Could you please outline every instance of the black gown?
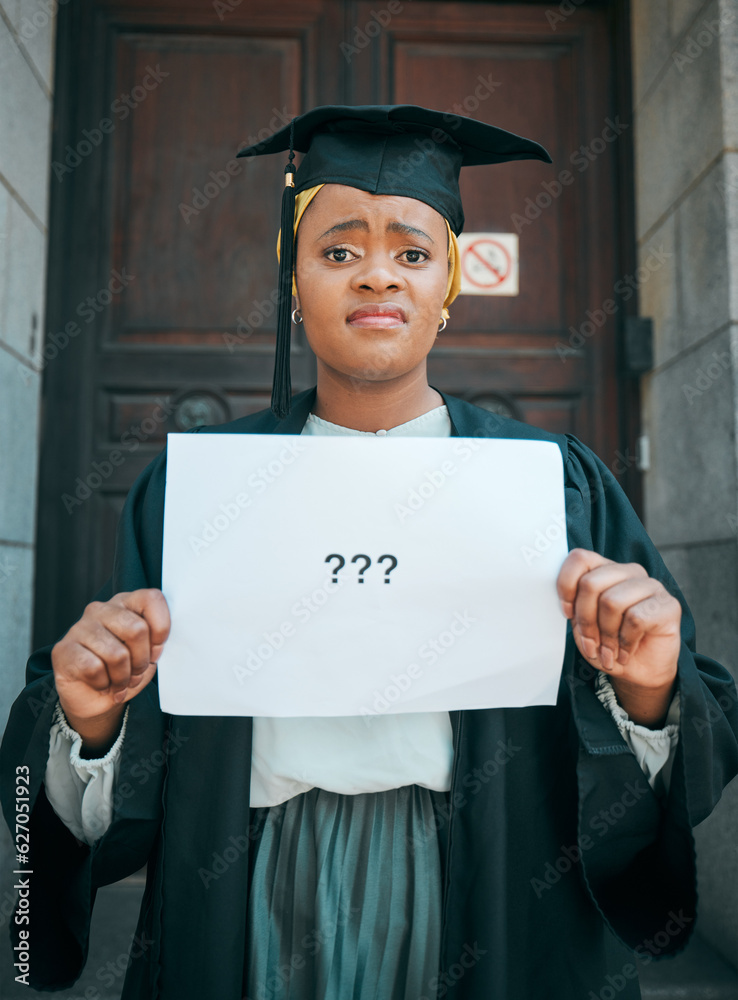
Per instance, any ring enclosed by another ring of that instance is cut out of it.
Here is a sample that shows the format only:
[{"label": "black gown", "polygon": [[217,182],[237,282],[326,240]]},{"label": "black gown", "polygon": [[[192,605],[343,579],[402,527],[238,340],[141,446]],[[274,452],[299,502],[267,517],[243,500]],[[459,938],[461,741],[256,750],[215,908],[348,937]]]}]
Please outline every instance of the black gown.
[{"label": "black gown", "polygon": [[[443,858],[444,904],[437,995],[462,1000],[582,1000],[611,995],[630,1000],[640,997],[632,952],[648,960],[680,952],[694,930],[696,913],[694,827],[712,812],[726,784],[738,771],[738,696],[731,675],[715,661],[695,653],[693,620],[681,594],[611,472],[583,443],[497,416],[444,393],[454,435],[554,440],[564,458],[568,542],[620,562],[638,562],[683,603],[678,680],[681,702],[680,731],[668,797],[659,800],[594,689],[594,669],[579,655],[569,630],[557,706],[451,712],[455,754],[449,808],[438,829]],[[110,829],[91,847],[80,845],[51,809],[42,788],[56,699],[48,645],[34,652],[27,663],[27,685],[12,707],[0,752],[2,804],[7,823],[15,825],[15,768],[24,764],[30,769],[33,918],[30,984],[38,989],[63,989],[77,981],[87,958],[90,917],[97,887],[122,879],[148,862],[146,887],[137,930],[141,942],[124,981],[124,1000],[242,1000],[247,979],[246,918],[249,884],[249,839],[255,837],[249,800],[252,719],[167,716],[159,709],[156,678],[131,702]],[[130,492],[120,519],[112,577],[96,598],[160,584],[166,451],[142,472]],[[291,416],[280,422],[268,410],[221,425],[193,429],[205,433],[300,433],[316,397],[314,388],[295,396]],[[232,841],[241,845],[225,876],[207,882],[197,875]],[[483,767],[502,747],[515,747],[508,764],[487,780]],[[11,942],[18,942],[18,926],[10,921]],[[143,770],[140,758],[163,763]]]}]

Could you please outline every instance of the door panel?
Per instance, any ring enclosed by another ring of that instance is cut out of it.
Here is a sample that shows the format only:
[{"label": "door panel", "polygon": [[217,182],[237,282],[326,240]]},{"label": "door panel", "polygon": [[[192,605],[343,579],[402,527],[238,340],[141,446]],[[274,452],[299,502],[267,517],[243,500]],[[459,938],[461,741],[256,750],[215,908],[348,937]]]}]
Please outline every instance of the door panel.
[{"label": "door panel", "polygon": [[[111,164],[115,197],[113,267],[131,269],[137,275],[121,302],[122,314],[111,318],[104,342],[105,350],[124,345],[223,348],[223,333],[234,331],[245,302],[257,300],[275,285],[275,255],[254,252],[254,246],[266,248],[276,242],[274,209],[280,202],[282,181],[273,156],[233,163],[234,154],[250,125],[257,134],[256,123],[285,124],[300,105],[300,83],[303,58],[299,38],[225,38],[198,36],[127,34],[118,38],[118,69],[115,92],[125,92],[150,75],[146,68],[159,66],[168,76],[116,132]],[[272,331],[257,330],[249,343],[273,343]]]}]

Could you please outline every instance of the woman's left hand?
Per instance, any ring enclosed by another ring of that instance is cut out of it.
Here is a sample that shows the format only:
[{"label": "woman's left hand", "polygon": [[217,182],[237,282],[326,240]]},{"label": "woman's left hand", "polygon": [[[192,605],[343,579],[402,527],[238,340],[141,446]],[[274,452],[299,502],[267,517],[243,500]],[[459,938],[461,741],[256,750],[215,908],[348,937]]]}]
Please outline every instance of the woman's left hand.
[{"label": "woman's left hand", "polygon": [[586,549],[574,549],[568,555],[561,568],[557,581],[557,589],[564,615],[571,620],[574,640],[583,657],[593,666],[610,676],[620,703],[634,721],[650,726],[661,720],[668,707],[677,673],[677,664],[681,643],[681,605],[658,580],[649,577],[645,569],[637,563],[620,564]]}]

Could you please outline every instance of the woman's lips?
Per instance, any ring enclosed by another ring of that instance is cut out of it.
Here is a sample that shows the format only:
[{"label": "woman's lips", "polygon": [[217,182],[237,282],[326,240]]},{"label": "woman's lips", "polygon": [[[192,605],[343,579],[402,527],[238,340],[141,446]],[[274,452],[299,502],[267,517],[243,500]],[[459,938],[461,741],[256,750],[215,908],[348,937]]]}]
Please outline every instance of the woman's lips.
[{"label": "woman's lips", "polygon": [[354,319],[349,320],[350,325],[367,328],[390,328],[402,325],[403,321],[395,314],[364,314]]},{"label": "woman's lips", "polygon": [[351,313],[346,321],[351,325],[369,328],[389,328],[405,324],[405,314],[401,309],[394,307],[389,308],[375,307],[364,307]]}]

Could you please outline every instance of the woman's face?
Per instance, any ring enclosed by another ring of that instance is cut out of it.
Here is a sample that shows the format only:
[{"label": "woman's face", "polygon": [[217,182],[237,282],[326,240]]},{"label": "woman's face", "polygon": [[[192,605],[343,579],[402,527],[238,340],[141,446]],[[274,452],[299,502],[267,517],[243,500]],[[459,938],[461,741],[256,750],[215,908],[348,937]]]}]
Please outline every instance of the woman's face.
[{"label": "woman's face", "polygon": [[374,195],[349,186],[327,183],[311,201],[298,226],[296,270],[297,299],[308,341],[320,364],[353,380],[377,382],[394,379],[425,365],[425,360],[438,334],[448,277],[447,229],[443,217],[424,202],[401,196]]}]

